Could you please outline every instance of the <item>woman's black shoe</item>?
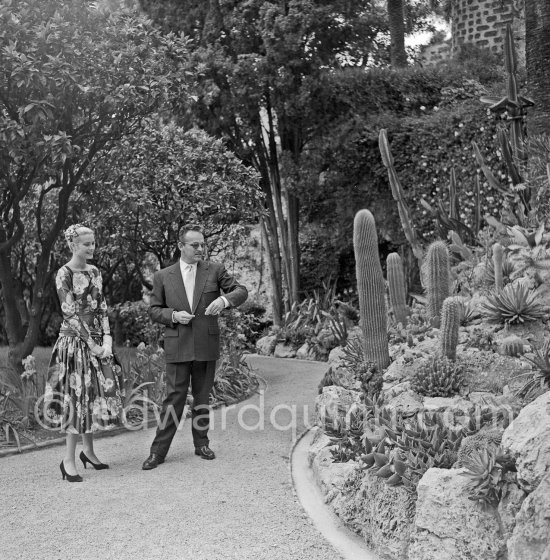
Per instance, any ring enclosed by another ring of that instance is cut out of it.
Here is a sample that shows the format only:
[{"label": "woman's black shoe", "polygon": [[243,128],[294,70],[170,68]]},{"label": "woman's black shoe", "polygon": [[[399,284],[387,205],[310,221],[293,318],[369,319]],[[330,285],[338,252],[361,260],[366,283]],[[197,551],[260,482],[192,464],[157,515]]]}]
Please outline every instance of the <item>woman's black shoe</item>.
[{"label": "woman's black shoe", "polygon": [[68,482],[82,482],[83,478],[79,475],[70,475],[66,472],[63,461],[60,464],[60,469],[62,473],[62,477],[64,481],[66,478]]},{"label": "woman's black shoe", "polygon": [[82,450],[79,456],[84,466],[84,468],[87,468],[87,463],[91,464],[95,470],[98,470],[109,469],[109,465],[101,463],[95,464],[97,463],[93,463],[85,454]]}]

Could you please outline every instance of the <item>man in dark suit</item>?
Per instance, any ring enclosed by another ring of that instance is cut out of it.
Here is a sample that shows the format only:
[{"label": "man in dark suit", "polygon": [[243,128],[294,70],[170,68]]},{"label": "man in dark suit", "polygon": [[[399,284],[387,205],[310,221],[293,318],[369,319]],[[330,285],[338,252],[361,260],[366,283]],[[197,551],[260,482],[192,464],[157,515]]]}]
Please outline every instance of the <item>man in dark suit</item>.
[{"label": "man in dark suit", "polygon": [[159,426],[150,450],[150,454],[143,464],[143,470],[151,470],[163,463],[182,417],[190,382],[194,401],[192,413],[192,432],[195,454],[204,459],[212,460],[216,456],[209,446],[208,432],[209,424],[209,395],[213,385],[216,362],[220,354],[220,332],[217,315],[225,308],[238,306],[247,299],[247,290],[230,275],[222,264],[203,260],[205,246],[203,234],[197,226],[187,226],[180,231],[178,246],[182,255],[177,263],[155,273],[149,311],[152,320],[165,325],[164,344],[166,363],[166,375],[167,395],[162,406]]}]

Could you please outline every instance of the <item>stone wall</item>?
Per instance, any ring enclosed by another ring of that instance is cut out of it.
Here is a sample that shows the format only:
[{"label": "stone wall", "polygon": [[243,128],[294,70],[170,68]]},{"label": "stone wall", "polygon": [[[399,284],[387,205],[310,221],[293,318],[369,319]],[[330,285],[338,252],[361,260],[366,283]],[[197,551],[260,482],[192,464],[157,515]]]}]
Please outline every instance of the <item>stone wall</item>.
[{"label": "stone wall", "polygon": [[517,43],[518,51],[524,52],[524,26],[524,0],[453,0],[452,7],[451,29],[452,33],[452,51],[456,52],[462,43],[468,43],[497,52],[501,52],[503,48],[503,43],[506,26],[509,22],[512,26]]},{"label": "stone wall", "polygon": [[444,42],[428,45],[422,52],[421,59],[423,64],[434,64],[451,56],[457,52],[462,44],[472,44],[498,53],[502,52],[506,27],[509,22],[513,29],[519,65],[525,65],[525,47],[524,0],[452,0],[451,25],[451,42]]}]

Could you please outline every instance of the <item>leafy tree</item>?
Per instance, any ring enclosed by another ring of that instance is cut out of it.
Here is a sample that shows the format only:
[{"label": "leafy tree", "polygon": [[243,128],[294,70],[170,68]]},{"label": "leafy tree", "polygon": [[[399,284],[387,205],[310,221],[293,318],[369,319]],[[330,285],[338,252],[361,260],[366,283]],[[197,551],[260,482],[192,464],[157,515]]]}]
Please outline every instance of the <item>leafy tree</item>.
[{"label": "leafy tree", "polygon": [[116,266],[131,276],[118,279],[123,285],[131,281],[132,276],[139,278],[141,284],[152,289],[150,279],[144,274],[144,263],[164,267],[173,262],[180,228],[185,224],[198,222],[203,225],[210,255],[220,251],[230,252],[234,244],[244,242],[247,224],[257,223],[262,205],[262,196],[256,172],[243,164],[216,139],[197,129],[186,131],[173,123],[163,124],[155,120],[148,120],[136,133],[125,137],[95,168],[95,180],[100,187],[92,189],[84,197],[81,204],[83,221],[99,215],[97,231],[100,243],[99,265],[108,270]]},{"label": "leafy tree", "polygon": [[295,181],[295,171],[309,142],[324,122],[325,99],[320,98],[320,83],[329,69],[346,65],[363,65],[379,52],[379,34],[387,30],[383,8],[374,0],[349,1],[345,0],[287,0],[280,2],[261,0],[213,0],[209,2],[141,0],[143,6],[167,31],[177,29],[194,38],[192,65],[197,71],[197,101],[187,118],[213,135],[225,138],[239,158],[259,171],[267,209],[262,225],[266,235],[273,291],[274,321],[280,321],[283,311],[283,295],[287,307],[299,298],[298,220],[300,212],[299,186]]},{"label": "leafy tree", "polygon": [[[137,129],[143,117],[157,111],[164,103],[185,100],[186,74],[182,70],[187,55],[186,41],[171,35],[162,35],[142,17],[129,11],[113,12],[83,0],[68,3],[61,0],[12,0],[3,2],[0,8],[0,278],[11,365],[20,370],[21,359],[32,352],[38,337],[47,281],[51,273],[51,256],[54,245],[65,225],[73,195],[83,188],[85,174],[101,155],[113,147],[124,135]],[[18,307],[15,252],[23,241],[31,243],[36,262],[31,261],[34,284],[28,298],[28,326]]]}]

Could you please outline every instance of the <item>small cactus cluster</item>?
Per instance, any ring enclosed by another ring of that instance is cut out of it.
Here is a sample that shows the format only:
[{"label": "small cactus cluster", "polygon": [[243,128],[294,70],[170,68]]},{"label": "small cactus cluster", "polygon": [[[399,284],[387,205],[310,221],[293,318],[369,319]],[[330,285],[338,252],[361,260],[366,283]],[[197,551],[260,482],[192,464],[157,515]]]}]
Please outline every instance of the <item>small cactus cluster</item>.
[{"label": "small cactus cluster", "polygon": [[423,267],[424,277],[424,281],[427,293],[427,305],[429,318],[438,326],[439,325],[441,309],[444,301],[450,294],[450,280],[449,253],[446,243],[442,241],[435,241],[429,246]]},{"label": "small cactus cluster", "polygon": [[402,262],[400,256],[396,253],[390,253],[386,259],[387,273],[389,292],[390,303],[392,308],[396,324],[400,323],[404,327],[406,326],[409,313],[408,307],[406,303],[406,285],[404,272]]},{"label": "small cactus cluster", "polygon": [[378,248],[378,240],[374,217],[368,210],[360,210],[356,215],[354,221],[353,240],[356,264],[356,271],[361,322],[361,326],[364,337],[364,346],[366,359],[375,363],[380,371],[384,370],[390,363],[387,328],[387,313],[385,301],[385,284],[380,263]]},{"label": "small cactus cluster", "polygon": [[525,350],[524,341],[519,337],[515,335],[511,335],[503,339],[500,344],[500,350],[503,355],[514,357],[518,357],[524,354]]},{"label": "small cactus cluster", "polygon": [[367,398],[375,399],[380,394],[383,384],[383,378],[376,366],[373,362],[366,361],[359,365],[356,371],[356,376],[360,382],[361,386],[363,401]]},{"label": "small cactus cluster", "polygon": [[432,397],[450,397],[459,393],[461,387],[464,383],[465,378],[464,367],[460,364],[456,363],[446,357],[436,357],[429,360],[423,365],[416,370],[411,379],[411,388],[416,392],[422,395]]},{"label": "small cactus cluster", "polygon": [[455,297],[448,297],[443,303],[441,315],[440,344],[440,351],[442,356],[454,361],[456,358],[456,351],[458,343],[458,339],[461,316],[461,309],[460,300]]}]

